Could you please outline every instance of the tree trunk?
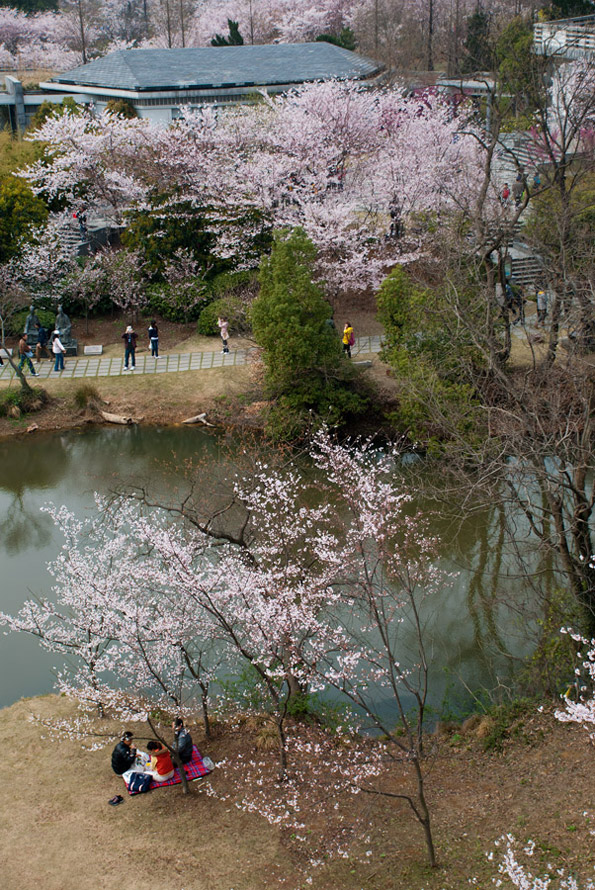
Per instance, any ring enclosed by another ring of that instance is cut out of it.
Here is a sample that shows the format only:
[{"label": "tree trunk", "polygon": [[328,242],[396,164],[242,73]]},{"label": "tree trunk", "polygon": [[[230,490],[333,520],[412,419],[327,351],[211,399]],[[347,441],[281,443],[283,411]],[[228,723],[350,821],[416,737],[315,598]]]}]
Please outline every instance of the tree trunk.
[{"label": "tree trunk", "polygon": [[428,0],[428,26],[427,49],[427,71],[434,71],[433,50],[434,17],[434,0]]},{"label": "tree trunk", "polygon": [[208,709],[208,693],[203,687],[201,695],[201,703],[202,707],[203,723],[206,738],[211,738],[211,732],[209,716]]},{"label": "tree trunk", "polygon": [[7,359],[9,363],[15,372],[16,375],[20,382],[22,390],[28,393],[32,392],[32,388],[29,384],[23,371],[14,360],[11,355],[10,356],[3,343],[1,347],[5,349]]},{"label": "tree trunk", "polygon": [[82,56],[83,64],[87,64],[86,47],[86,40],[85,35],[83,15],[82,4],[82,0],[78,0],[78,4],[79,22],[81,41],[82,51]]},{"label": "tree trunk", "polygon": [[287,756],[286,737],[283,724],[284,720],[284,717],[277,717],[277,726],[279,745],[279,765],[278,782],[281,783],[287,781]]},{"label": "tree trunk", "polygon": [[185,772],[184,767],[179,757],[178,751],[174,750],[172,754],[172,758],[174,765],[178,770],[181,780],[183,794],[190,794],[190,787],[187,776]]},{"label": "tree trunk", "polygon": [[428,857],[428,862],[431,868],[435,868],[437,864],[432,832],[430,813],[425,798],[424,783],[424,779],[419,759],[415,758],[413,763],[415,771],[417,784],[417,794],[419,809],[417,815],[423,829]]}]

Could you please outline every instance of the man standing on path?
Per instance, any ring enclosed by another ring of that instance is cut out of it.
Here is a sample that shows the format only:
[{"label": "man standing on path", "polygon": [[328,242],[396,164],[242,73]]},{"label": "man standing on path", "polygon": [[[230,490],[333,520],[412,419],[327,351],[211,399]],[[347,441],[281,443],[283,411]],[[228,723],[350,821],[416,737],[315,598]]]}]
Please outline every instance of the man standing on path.
[{"label": "man standing on path", "polygon": [[137,336],[131,325],[128,325],[125,332],[122,336],[125,344],[125,352],[124,369],[128,371],[129,361],[131,359],[131,366],[133,371],[135,368],[135,355]]},{"label": "man standing on path", "polygon": [[158,328],[155,321],[152,320],[148,331],[151,353],[151,357],[158,358],[158,345],[159,339]]},{"label": "man standing on path", "polygon": [[351,348],[354,344],[355,341],[354,336],[354,331],[349,321],[344,326],[343,336],[342,341],[344,354],[345,352],[350,359],[351,357]]},{"label": "man standing on path", "polygon": [[59,331],[55,330],[52,335],[52,351],[55,357],[54,371],[56,372],[64,370],[64,355],[66,351],[62,343],[61,343]]},{"label": "man standing on path", "polygon": [[37,342],[35,352],[36,360],[39,365],[42,357],[47,358],[47,352],[46,347],[48,336],[46,329],[37,321],[36,325],[38,341]]},{"label": "man standing on path", "polygon": [[545,324],[548,308],[548,295],[546,291],[543,287],[539,287],[536,296],[537,316],[536,327],[543,327]]},{"label": "man standing on path", "polygon": [[27,363],[31,372],[32,376],[37,376],[37,375],[31,360],[33,353],[28,344],[27,338],[27,334],[23,332],[18,345],[20,358],[18,366],[19,370],[23,369],[25,362]]},{"label": "man standing on path", "polygon": [[523,194],[525,187],[522,173],[519,172],[514,183],[513,182],[512,190],[515,206],[518,207],[521,205]]}]

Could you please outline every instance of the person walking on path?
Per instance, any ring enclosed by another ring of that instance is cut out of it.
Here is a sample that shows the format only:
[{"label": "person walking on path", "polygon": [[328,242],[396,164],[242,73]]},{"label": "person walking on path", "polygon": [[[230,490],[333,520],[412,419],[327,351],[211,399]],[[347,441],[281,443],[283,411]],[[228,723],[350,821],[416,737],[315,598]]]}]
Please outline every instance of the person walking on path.
[{"label": "person walking on path", "polygon": [[537,316],[536,327],[543,327],[545,324],[548,308],[548,295],[544,288],[538,288],[536,296]]},{"label": "person walking on path", "polygon": [[47,330],[38,322],[36,324],[38,341],[36,345],[35,354],[36,360],[38,364],[41,362],[41,358],[48,358],[46,346],[48,338]]},{"label": "person walking on path", "polygon": [[33,357],[33,353],[28,344],[27,339],[27,335],[23,333],[19,341],[18,348],[20,357],[18,366],[19,370],[23,369],[25,362],[28,364],[32,376],[37,376],[37,374],[32,363],[31,358]]},{"label": "person walking on path", "polygon": [[125,332],[122,336],[125,344],[125,352],[124,369],[128,370],[130,359],[132,370],[135,370],[135,355],[137,336],[131,325],[128,325]]},{"label": "person walking on path", "polygon": [[521,204],[525,187],[523,177],[523,175],[519,172],[514,183],[513,182],[512,190],[515,206],[519,207]]},{"label": "person walking on path", "polygon": [[158,328],[156,323],[153,319],[148,330],[149,340],[151,352],[151,357],[158,358],[158,351],[159,337]]},{"label": "person walking on path", "polygon": [[55,330],[52,335],[52,352],[55,356],[54,371],[60,371],[64,370],[64,355],[66,351],[62,343],[61,343],[59,331]]},{"label": "person walking on path", "polygon": [[220,334],[222,341],[223,346],[222,353],[225,354],[229,354],[228,341],[229,336],[228,329],[228,319],[225,317],[218,317],[217,324],[220,329]]},{"label": "person walking on path", "polygon": [[347,322],[344,327],[342,342],[343,346],[343,350],[350,359],[351,357],[351,347],[355,344],[354,332],[353,328],[349,322]]}]

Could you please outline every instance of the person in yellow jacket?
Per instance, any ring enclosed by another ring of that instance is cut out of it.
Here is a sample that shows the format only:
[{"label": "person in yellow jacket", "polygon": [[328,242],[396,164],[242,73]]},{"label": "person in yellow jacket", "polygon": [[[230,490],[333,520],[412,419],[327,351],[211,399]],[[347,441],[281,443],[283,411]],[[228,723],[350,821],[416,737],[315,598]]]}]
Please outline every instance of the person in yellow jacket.
[{"label": "person in yellow jacket", "polygon": [[344,327],[342,342],[343,344],[343,350],[350,359],[351,357],[351,348],[354,344],[355,341],[353,328],[349,322],[347,322]]}]

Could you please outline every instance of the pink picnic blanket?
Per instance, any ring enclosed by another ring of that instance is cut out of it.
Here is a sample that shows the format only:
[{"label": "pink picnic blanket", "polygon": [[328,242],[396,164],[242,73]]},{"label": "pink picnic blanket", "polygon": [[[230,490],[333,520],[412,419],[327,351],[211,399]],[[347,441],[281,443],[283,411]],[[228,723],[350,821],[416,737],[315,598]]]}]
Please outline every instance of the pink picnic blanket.
[{"label": "pink picnic blanket", "polygon": [[[190,762],[184,765],[185,772],[188,780],[193,781],[203,777],[211,772],[204,763],[201,755],[196,746],[193,746],[192,758]],[[181,778],[178,769],[176,769],[172,778],[162,783],[158,783],[152,780],[148,791],[181,783]],[[142,792],[132,791],[129,790],[129,794],[133,795]]]}]

